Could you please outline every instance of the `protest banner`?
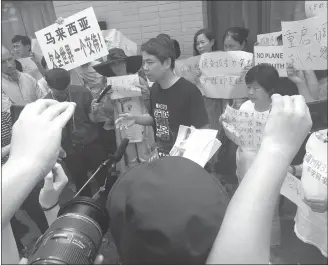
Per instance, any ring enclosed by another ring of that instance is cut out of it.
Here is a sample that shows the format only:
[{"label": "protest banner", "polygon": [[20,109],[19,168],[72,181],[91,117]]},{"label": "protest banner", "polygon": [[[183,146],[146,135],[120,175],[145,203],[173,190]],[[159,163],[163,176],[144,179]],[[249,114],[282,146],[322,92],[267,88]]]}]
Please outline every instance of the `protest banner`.
[{"label": "protest banner", "polygon": [[327,13],[327,8],[328,6],[327,1],[305,1],[305,11],[307,18],[313,17],[319,15],[320,13],[325,12]]},{"label": "protest banner", "polygon": [[282,22],[284,57],[285,62],[292,65],[295,69],[302,70],[323,70],[327,69],[327,12],[324,12],[317,16],[303,20],[288,22]]},{"label": "protest banner", "polygon": [[263,63],[267,63],[275,67],[281,77],[287,77],[287,74],[286,67],[284,59],[283,46],[263,46],[255,45],[254,48],[254,53],[255,65],[257,65]]},{"label": "protest banner", "polygon": [[247,97],[247,90],[244,79],[244,76],[248,69],[253,66],[253,54],[241,51],[236,51],[226,52],[219,51],[202,54],[199,63],[199,67],[202,73],[200,80],[205,96],[209,98],[223,98],[227,99],[234,98],[240,98]]},{"label": "protest banner", "polygon": [[182,77],[196,85],[204,96],[204,92],[201,84],[200,83],[198,74],[199,70],[200,72],[199,65],[200,56],[195,56],[189,58],[177,60],[175,62],[175,66],[174,70],[176,75],[180,77]]},{"label": "protest banner", "polygon": [[283,33],[280,31],[278,32],[274,32],[270,33],[262,34],[257,35],[257,41],[259,45],[273,46],[277,46],[278,44],[278,42],[277,37],[281,35]]},{"label": "protest banner", "polygon": [[265,125],[268,119],[269,115],[268,113],[262,113],[254,111],[243,111],[235,109],[229,106],[227,106],[225,111],[221,118],[222,120],[222,124],[225,130],[227,137],[240,147],[247,147],[257,149],[261,146],[262,138],[263,133]]},{"label": "protest banner", "polygon": [[130,75],[120,76],[111,77],[107,78],[107,85],[112,85],[111,94],[111,99],[114,100],[129,97],[136,97],[141,96],[141,90],[139,86],[141,86],[138,74],[134,74]]},{"label": "protest banner", "polygon": [[216,139],[216,136],[218,132],[217,130],[205,129],[196,129],[193,127],[189,127],[181,125],[180,124],[178,133],[177,138],[174,145],[169,153],[170,156],[181,156],[189,159],[203,167],[209,161],[219,148],[221,146],[221,142]]},{"label": "protest banner", "polygon": [[124,51],[127,56],[132,56],[137,55],[137,44],[128,38],[118,30],[114,29],[110,29],[108,30],[103,30],[102,33],[103,36],[108,50],[114,48],[120,48]]},{"label": "protest banner", "polygon": [[108,51],[101,33],[96,16],[92,7],[91,7],[64,19],[63,24],[54,24],[36,32],[35,34],[49,69],[56,68],[63,68],[67,70],[70,70],[77,67],[107,55]]},{"label": "protest banner", "polygon": [[[111,77],[107,78],[107,85],[112,85],[110,96],[111,100],[113,100],[117,110],[118,114],[125,113],[130,113],[134,115],[140,115],[144,114],[142,109],[141,94],[140,83],[138,74],[132,74],[134,75],[119,76]],[[144,132],[144,126],[139,125],[135,124],[135,125],[126,128],[121,131],[121,138],[128,138],[131,143],[136,142],[140,142],[143,140]]]}]

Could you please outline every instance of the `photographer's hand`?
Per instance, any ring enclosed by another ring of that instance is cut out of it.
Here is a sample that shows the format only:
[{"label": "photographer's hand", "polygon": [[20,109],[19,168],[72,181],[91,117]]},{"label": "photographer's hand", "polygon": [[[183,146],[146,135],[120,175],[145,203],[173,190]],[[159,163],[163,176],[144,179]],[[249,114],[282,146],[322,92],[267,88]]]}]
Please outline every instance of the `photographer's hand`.
[{"label": "photographer's hand", "polygon": [[7,225],[12,217],[32,190],[38,181],[40,181],[54,166],[58,157],[60,147],[62,130],[68,121],[72,116],[75,109],[75,103],[66,102],[60,103],[54,100],[40,99],[33,103],[26,105],[13,127],[10,154],[7,163],[3,165],[2,172],[2,225]]}]

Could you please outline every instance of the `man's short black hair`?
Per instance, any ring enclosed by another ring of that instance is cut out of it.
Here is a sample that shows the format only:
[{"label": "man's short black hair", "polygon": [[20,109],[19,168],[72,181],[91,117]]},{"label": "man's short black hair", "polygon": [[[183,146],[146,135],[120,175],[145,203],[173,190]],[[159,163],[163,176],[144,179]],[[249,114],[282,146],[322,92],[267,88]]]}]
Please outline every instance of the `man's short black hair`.
[{"label": "man's short black hair", "polygon": [[70,75],[68,71],[62,68],[55,68],[50,70],[45,73],[45,79],[49,87],[57,90],[62,91],[66,89],[69,85],[70,83]]},{"label": "man's short black hair", "polygon": [[12,43],[20,42],[25,46],[30,45],[31,48],[31,41],[29,37],[20,35],[15,35],[12,39]]},{"label": "man's short black hair", "polygon": [[171,58],[171,69],[174,69],[176,57],[176,54],[173,40],[171,39],[159,37],[160,38],[152,38],[145,43],[141,45],[141,51],[147,53],[156,57],[160,60],[161,63],[165,63],[163,62]]},{"label": "man's short black hair", "polygon": [[269,64],[264,63],[255,66],[250,69],[246,74],[245,79],[246,84],[249,85],[255,82],[256,82],[262,87],[271,95],[274,93],[274,90],[279,83],[279,75],[278,71],[274,67]]}]

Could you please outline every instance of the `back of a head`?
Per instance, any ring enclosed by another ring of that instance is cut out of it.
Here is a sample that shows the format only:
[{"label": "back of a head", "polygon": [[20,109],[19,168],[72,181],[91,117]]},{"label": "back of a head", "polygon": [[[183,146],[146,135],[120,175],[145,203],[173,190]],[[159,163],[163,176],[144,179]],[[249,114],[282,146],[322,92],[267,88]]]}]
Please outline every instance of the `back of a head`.
[{"label": "back of a head", "polygon": [[62,68],[55,68],[50,70],[45,73],[45,79],[47,83],[50,88],[55,89],[60,91],[64,90],[69,86],[70,82],[70,73],[66,70]]},{"label": "back of a head", "polygon": [[165,38],[169,40],[173,41],[173,43],[176,55],[176,59],[178,59],[180,57],[181,53],[181,51],[179,43],[177,40],[171,38],[168,34],[162,33],[160,34],[156,37],[158,39]]},{"label": "back of a head", "polygon": [[197,164],[187,159],[180,157],[166,157],[154,161],[136,166],[118,179],[109,196],[107,204],[111,220],[111,231],[123,264],[133,263],[174,264],[180,263],[191,264],[200,264],[205,263],[221,225],[229,200],[227,195],[218,181]]},{"label": "back of a head", "polygon": [[141,52],[145,52],[158,58],[161,62],[162,63],[168,59],[171,59],[171,68],[173,69],[177,54],[174,45],[174,41],[170,38],[163,36],[158,36],[160,37],[152,38],[145,43],[144,42],[141,46]]},{"label": "back of a head", "polygon": [[264,63],[257,65],[253,67],[246,73],[245,77],[245,81],[247,85],[249,85],[255,82],[256,82],[262,87],[270,94],[274,94],[274,89],[278,86],[280,78],[279,75],[278,71],[272,65]]},{"label": "back of a head", "polygon": [[275,88],[274,87],[274,92],[275,94],[279,94],[283,96],[288,96],[299,95],[299,92],[296,84],[286,77],[280,77],[278,82]]},{"label": "back of a head", "polygon": [[223,40],[224,41],[227,36],[231,36],[234,40],[239,42],[240,44],[244,43],[247,44],[247,40],[249,33],[249,29],[242,27],[232,27],[227,30],[224,35]]}]

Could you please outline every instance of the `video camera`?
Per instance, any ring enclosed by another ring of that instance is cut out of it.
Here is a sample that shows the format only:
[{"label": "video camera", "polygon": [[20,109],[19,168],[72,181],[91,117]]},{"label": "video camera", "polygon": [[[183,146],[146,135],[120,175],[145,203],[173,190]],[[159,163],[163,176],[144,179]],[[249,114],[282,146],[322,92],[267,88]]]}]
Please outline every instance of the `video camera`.
[{"label": "video camera", "polygon": [[[93,264],[101,245],[103,236],[107,233],[109,226],[110,220],[106,205],[107,198],[110,188],[108,179],[111,175],[111,171],[123,156],[129,142],[125,137],[122,141],[115,154],[110,156],[109,159],[102,163],[94,174],[90,178],[75,196],[72,200],[68,201],[58,212],[58,218],[53,222],[49,228],[37,241],[28,260],[30,264]],[[100,170],[108,167],[110,166],[109,173],[104,184],[92,198],[86,197],[78,196],[84,188]]]}]

